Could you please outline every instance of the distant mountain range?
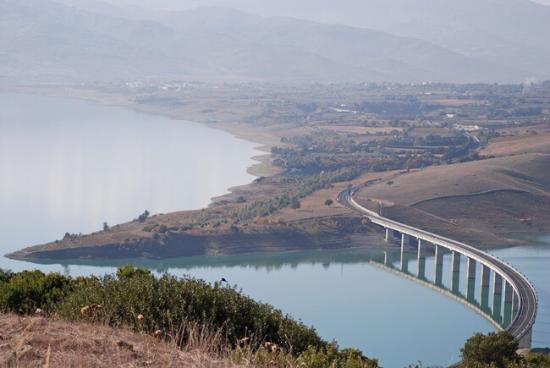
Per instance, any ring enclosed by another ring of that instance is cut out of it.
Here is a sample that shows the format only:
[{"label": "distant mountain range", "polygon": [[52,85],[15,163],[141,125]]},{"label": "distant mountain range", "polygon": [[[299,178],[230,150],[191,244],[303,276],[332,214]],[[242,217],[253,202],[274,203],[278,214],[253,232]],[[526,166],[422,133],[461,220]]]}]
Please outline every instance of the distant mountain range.
[{"label": "distant mountain range", "polygon": [[[226,81],[341,82],[385,81],[400,82],[446,81],[453,82],[519,82],[529,78],[550,79],[550,43],[546,39],[550,32],[550,8],[523,0],[346,0],[338,1],[338,12],[322,12],[337,2],[326,0],[305,0],[291,4],[289,0],[278,0],[278,4],[265,0],[264,13],[271,5],[283,12],[313,20],[306,20],[281,16],[260,16],[225,7],[203,7],[177,12],[158,11],[152,12],[136,8],[124,8],[91,0],[0,0],[0,79],[11,81],[75,81],[145,79],[184,79]],[[232,5],[254,11],[254,4],[245,0],[224,0]],[[347,26],[320,22],[353,24]]]}]

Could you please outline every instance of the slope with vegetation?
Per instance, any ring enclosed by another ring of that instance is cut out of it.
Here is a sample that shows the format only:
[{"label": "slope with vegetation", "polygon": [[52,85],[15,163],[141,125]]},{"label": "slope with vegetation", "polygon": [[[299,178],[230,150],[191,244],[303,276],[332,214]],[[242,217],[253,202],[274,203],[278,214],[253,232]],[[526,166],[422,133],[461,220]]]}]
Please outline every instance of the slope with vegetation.
[{"label": "slope with vegetation", "polygon": [[[143,335],[152,336],[175,346],[189,350],[197,344],[213,358],[227,360],[237,365],[252,361],[252,366],[287,367],[301,366],[312,367],[355,367],[376,368],[377,361],[365,357],[356,349],[338,349],[335,343],[330,343],[322,339],[313,328],[308,327],[266,304],[259,303],[241,294],[233,288],[219,284],[211,285],[196,279],[179,279],[166,275],[156,279],[149,271],[128,267],[119,268],[116,276],[71,278],[55,274],[44,274],[39,271],[27,271],[19,273],[0,272],[0,312],[25,315],[36,314],[75,323],[86,323],[110,326],[116,328],[129,328]],[[17,366],[31,348],[24,348],[26,334],[18,331],[20,341],[16,344],[14,357],[8,354],[7,359]],[[124,348],[133,349],[127,341],[117,343]],[[154,349],[163,349],[167,346],[156,345]],[[96,344],[98,349],[105,348],[104,344]],[[141,354],[137,353],[133,359],[139,358]]]},{"label": "slope with vegetation", "polygon": [[[256,302],[229,287],[218,284],[210,285],[195,279],[177,279],[171,276],[155,277],[148,271],[127,266],[119,269],[114,276],[70,278],[56,274],[44,274],[39,271],[27,271],[15,274],[0,270],[0,365],[8,367],[54,367],[58,366],[107,367],[131,364],[136,367],[167,366],[219,367],[320,368],[378,368],[377,360],[365,358],[359,350],[338,348],[335,342],[329,343],[320,338],[313,328],[307,327],[268,305]],[[463,359],[460,368],[550,368],[550,357],[533,353],[522,355],[517,354],[518,343],[505,332],[484,334],[477,334],[469,339],[461,350]]]}]

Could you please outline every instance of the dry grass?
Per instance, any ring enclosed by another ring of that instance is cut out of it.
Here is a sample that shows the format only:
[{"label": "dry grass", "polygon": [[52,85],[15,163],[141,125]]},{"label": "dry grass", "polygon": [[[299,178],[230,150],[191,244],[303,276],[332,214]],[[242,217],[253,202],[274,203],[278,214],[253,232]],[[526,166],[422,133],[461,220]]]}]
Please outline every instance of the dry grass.
[{"label": "dry grass", "polygon": [[516,236],[550,232],[550,172],[548,168],[550,161],[550,155],[541,153],[530,153],[451,165],[431,167],[403,174],[359,190],[357,197],[362,204],[384,202],[384,215],[399,221],[444,235],[481,246],[500,246],[518,242]]},{"label": "dry grass", "polygon": [[537,152],[542,153],[550,153],[550,134],[537,134],[535,135],[522,135],[509,137],[505,137],[494,139],[486,148],[481,151],[481,154],[485,156],[497,156],[514,155],[528,153],[533,153]]},{"label": "dry grass", "polygon": [[443,166],[435,166],[401,175],[393,179],[362,189],[359,193],[359,197],[385,200],[404,205],[411,205],[421,202],[438,198],[469,195],[498,190],[520,190],[545,195],[550,195],[548,189],[550,185],[550,173],[547,169],[550,156],[545,154],[525,154]]},{"label": "dry grass", "polygon": [[0,318],[0,367],[41,367],[45,368],[66,367],[189,367],[204,368],[240,367],[226,358],[220,358],[220,338],[199,329],[193,334],[183,350],[177,349],[175,343],[168,343],[152,337],[136,333],[123,329],[114,329],[102,326],[83,323],[69,323],[37,317],[24,317],[2,314]]}]

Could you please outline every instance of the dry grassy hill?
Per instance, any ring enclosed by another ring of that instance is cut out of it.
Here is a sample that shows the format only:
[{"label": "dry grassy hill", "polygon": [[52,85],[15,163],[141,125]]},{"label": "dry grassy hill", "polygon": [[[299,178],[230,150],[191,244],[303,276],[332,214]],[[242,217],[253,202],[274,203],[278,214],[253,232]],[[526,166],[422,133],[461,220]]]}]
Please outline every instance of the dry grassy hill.
[{"label": "dry grassy hill", "polygon": [[361,189],[357,196],[360,201],[367,203],[368,199],[382,203],[384,215],[400,221],[482,246],[500,246],[517,241],[517,236],[521,237],[550,232],[550,135],[512,137],[497,139],[481,153],[487,157],[493,155],[497,157],[464,163],[432,167],[403,174]]},{"label": "dry grassy hill", "polygon": [[137,334],[123,329],[116,329],[83,323],[79,324],[48,320],[40,317],[24,317],[8,314],[0,314],[0,367],[39,367],[43,368],[66,367],[93,368],[106,367],[211,367],[230,368],[238,366],[226,360],[217,360],[198,349],[190,351],[183,351],[170,344],[162,342],[149,336]]}]

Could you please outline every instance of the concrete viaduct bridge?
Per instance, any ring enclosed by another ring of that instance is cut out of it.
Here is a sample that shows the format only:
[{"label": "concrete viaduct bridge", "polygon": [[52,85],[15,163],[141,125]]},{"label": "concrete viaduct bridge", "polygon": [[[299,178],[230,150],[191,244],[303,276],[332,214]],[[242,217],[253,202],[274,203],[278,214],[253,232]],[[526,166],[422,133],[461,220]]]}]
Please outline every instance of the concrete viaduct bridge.
[{"label": "concrete viaduct bridge", "polygon": [[[507,331],[518,340],[520,349],[531,349],[532,328],[536,318],[538,300],[535,289],[528,279],[512,266],[493,256],[472,246],[385,218],[357,203],[353,197],[357,189],[351,188],[339,194],[337,200],[342,204],[364,215],[372,223],[383,227],[386,232],[386,242],[396,237],[401,243],[400,269],[396,269],[386,253],[382,267],[424,284],[452,297],[478,312],[500,329]],[[443,286],[443,252],[451,253],[451,285],[450,290]],[[408,271],[408,261],[405,250],[412,245],[416,247],[416,253],[418,264],[418,272],[413,278]],[[425,275],[426,252],[433,252],[435,261],[435,283],[428,282]],[[466,257],[467,286],[464,298],[459,292],[461,257]],[[476,283],[481,289],[481,301],[477,303],[475,299]],[[480,265],[479,284],[476,279],[477,264]],[[488,306],[492,292],[492,306]]]}]

